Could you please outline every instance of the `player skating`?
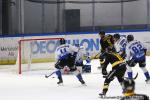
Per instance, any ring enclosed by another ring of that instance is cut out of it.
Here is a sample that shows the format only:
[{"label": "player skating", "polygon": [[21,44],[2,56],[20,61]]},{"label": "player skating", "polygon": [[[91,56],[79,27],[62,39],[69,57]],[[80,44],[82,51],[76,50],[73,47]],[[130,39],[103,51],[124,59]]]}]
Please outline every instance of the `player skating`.
[{"label": "player skating", "polygon": [[116,33],[118,34],[114,34],[113,36],[114,40],[114,46],[116,50],[116,52],[122,56],[124,59],[126,57],[126,53],[125,52],[127,41],[125,37],[121,36],[119,35],[121,34]]},{"label": "player skating", "polygon": [[103,57],[105,57],[105,58],[105,62],[110,63],[112,65],[112,69],[108,74],[105,79],[103,87],[103,89],[102,93],[98,94],[101,96],[105,96],[108,90],[109,85],[111,81],[113,81],[114,77],[116,77],[121,85],[122,83],[124,79],[125,78],[123,78],[126,71],[126,66],[122,57],[117,53],[113,51],[114,50],[110,48],[109,50],[108,48],[108,52],[103,53],[100,57],[100,59],[104,59]]},{"label": "player skating", "polygon": [[[99,33],[100,39],[101,50],[101,54],[102,54],[106,51],[108,51],[109,46],[110,48],[114,48],[113,44],[114,46],[113,36],[111,35],[105,35],[105,32],[104,31],[100,31]],[[107,70],[106,69],[109,63],[105,62],[105,59],[100,59],[100,62],[101,66],[100,66],[102,69],[102,73],[103,75],[107,75]]]},{"label": "player skating", "polygon": [[133,78],[132,71],[132,67],[133,67],[138,63],[140,68],[141,68],[146,78],[146,82],[149,83],[150,83],[150,76],[148,71],[145,66],[146,66],[146,52],[147,50],[144,46],[140,41],[134,40],[134,39],[133,35],[128,35],[127,38],[128,44],[127,42],[126,51],[126,58],[127,68],[128,78],[132,79]]},{"label": "player skating", "polygon": [[[77,68],[81,69],[79,68],[83,69],[80,71],[85,72],[91,72],[91,59],[89,54],[85,49],[84,47],[79,45],[80,44],[75,44],[75,45],[78,49],[78,51],[76,59],[76,63],[74,64],[78,67]],[[83,60],[85,57],[85,62],[87,63],[83,64]]]},{"label": "player skating", "polygon": [[79,49],[79,48],[76,47],[71,45],[65,44],[65,40],[63,39],[61,39],[60,42],[61,45],[60,46],[56,48],[55,57],[56,55],[56,62],[55,66],[56,70],[56,74],[59,80],[57,83],[58,84],[62,84],[63,82],[63,80],[61,70],[66,66],[68,66],[71,72],[73,72],[81,83],[82,84],[86,85],[85,84],[85,83],[82,77],[81,72],[82,71],[78,70],[75,64],[76,64],[76,60]]}]

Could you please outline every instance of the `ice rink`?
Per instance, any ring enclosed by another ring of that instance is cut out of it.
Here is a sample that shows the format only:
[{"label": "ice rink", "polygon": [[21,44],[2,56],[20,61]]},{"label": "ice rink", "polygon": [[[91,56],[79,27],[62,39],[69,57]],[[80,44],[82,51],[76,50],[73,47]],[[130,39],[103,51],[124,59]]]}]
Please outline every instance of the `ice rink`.
[{"label": "ice rink", "polygon": [[[92,60],[92,73],[90,74],[83,74],[83,77],[87,85],[88,86],[82,86],[74,75],[63,75],[64,82],[64,86],[59,86],[56,84],[58,80],[57,79],[55,75],[53,77],[45,78],[43,75],[51,73],[48,71],[43,71],[29,72],[25,72],[21,75],[16,74],[10,71],[2,70],[0,70],[0,100],[119,100],[116,98],[112,98],[115,97],[122,96],[122,90],[120,85],[116,79],[115,80],[111,82],[107,95],[107,96],[111,98],[100,99],[98,95],[102,90],[104,78],[102,78],[101,71],[96,69],[98,65],[99,67],[99,61],[97,60]],[[139,72],[139,74],[136,80],[136,91],[134,92],[139,93],[146,94],[150,96],[150,84],[146,84],[145,81],[145,77],[142,71],[137,64],[137,66],[133,68],[134,72],[135,73]],[[150,57],[148,57],[147,62],[147,68],[150,72]],[[37,64],[37,66],[45,66],[42,64]],[[110,70],[109,68],[112,66],[108,66],[108,70]]]}]

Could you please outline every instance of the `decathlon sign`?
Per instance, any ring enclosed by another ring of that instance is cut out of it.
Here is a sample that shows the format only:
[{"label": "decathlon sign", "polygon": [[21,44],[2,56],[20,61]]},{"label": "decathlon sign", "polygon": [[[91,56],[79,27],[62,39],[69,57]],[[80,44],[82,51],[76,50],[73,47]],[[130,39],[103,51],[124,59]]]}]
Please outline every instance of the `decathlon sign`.
[{"label": "decathlon sign", "polygon": [[[35,54],[43,54],[50,53],[54,53],[59,43],[58,42],[60,41],[54,41],[48,40],[46,41],[36,41],[31,44],[32,46],[32,53]],[[66,40],[66,44],[73,44],[71,45],[79,44],[80,46],[84,46],[86,50],[86,51],[91,52],[95,51],[99,51],[100,47],[99,38],[94,39],[90,38],[88,39],[70,39]]]}]

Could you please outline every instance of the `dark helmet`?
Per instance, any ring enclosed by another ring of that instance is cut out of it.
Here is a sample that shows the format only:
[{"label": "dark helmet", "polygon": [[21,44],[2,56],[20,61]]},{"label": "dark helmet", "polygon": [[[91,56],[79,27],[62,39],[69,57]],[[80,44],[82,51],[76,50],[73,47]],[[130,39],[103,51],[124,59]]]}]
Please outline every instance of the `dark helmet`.
[{"label": "dark helmet", "polygon": [[132,92],[134,92],[135,88],[135,83],[133,79],[127,79],[129,78],[125,79],[124,80],[122,84],[123,88],[123,93]]},{"label": "dark helmet", "polygon": [[99,35],[105,35],[105,31],[101,31],[100,30]]},{"label": "dark helmet", "polygon": [[66,42],[64,38],[60,39],[60,44],[65,44]]},{"label": "dark helmet", "polygon": [[128,35],[127,38],[128,43],[129,42],[134,40],[134,36],[132,35]]},{"label": "dark helmet", "polygon": [[116,39],[120,39],[120,34],[117,33],[112,36]]},{"label": "dark helmet", "polygon": [[80,47],[80,44],[78,43],[73,44],[77,47]]}]

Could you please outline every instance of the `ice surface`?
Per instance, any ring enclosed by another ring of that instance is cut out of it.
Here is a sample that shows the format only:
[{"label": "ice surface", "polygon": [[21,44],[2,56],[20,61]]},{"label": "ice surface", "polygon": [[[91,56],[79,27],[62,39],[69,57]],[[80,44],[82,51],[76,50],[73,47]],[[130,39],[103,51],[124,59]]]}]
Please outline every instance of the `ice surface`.
[{"label": "ice surface", "polygon": [[[25,72],[21,75],[15,74],[11,72],[4,70],[0,70],[0,100],[104,100],[100,98],[99,97],[98,95],[102,90],[104,78],[103,80],[100,70],[97,70],[97,66],[99,66],[99,61],[97,60],[93,60],[92,63],[92,74],[83,74],[83,77],[87,85],[88,86],[82,86],[74,75],[63,75],[64,82],[64,86],[59,86],[56,84],[58,80],[57,79],[55,75],[54,74],[54,79],[53,77],[45,78],[44,75],[50,73],[50,71],[39,71]],[[145,81],[145,77],[141,69],[137,66],[133,68],[135,75],[138,71],[139,74],[137,79],[136,80],[136,91],[134,92],[139,93],[146,94],[150,97],[150,84],[146,84]],[[110,84],[107,96],[122,96],[122,92],[121,87],[117,80],[116,79]],[[148,57],[147,62],[147,68],[150,72],[150,57]],[[119,100],[117,99],[103,99],[106,100]],[[110,70],[111,66],[108,66],[108,70]],[[38,64],[38,66],[43,66],[42,64]]]}]

